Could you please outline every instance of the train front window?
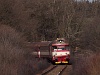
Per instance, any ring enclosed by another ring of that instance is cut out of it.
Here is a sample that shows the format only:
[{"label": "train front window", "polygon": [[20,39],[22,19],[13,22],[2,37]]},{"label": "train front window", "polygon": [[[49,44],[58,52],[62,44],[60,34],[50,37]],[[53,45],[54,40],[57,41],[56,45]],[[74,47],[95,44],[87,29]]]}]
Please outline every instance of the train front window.
[{"label": "train front window", "polygon": [[53,49],[54,51],[59,50],[70,50],[69,46],[53,46]]},{"label": "train front window", "polygon": [[65,50],[65,46],[58,46],[57,49],[60,50]]},{"label": "train front window", "polygon": [[68,46],[59,46],[58,45],[57,50],[70,50],[70,47]]}]

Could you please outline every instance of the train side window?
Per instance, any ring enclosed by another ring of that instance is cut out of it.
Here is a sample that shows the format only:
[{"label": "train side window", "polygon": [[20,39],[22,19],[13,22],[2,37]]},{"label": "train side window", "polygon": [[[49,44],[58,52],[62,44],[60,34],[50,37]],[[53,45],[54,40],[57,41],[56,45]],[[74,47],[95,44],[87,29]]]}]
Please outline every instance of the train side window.
[{"label": "train side window", "polygon": [[57,50],[57,46],[53,46],[53,50],[57,51],[55,50]]},{"label": "train side window", "polygon": [[48,52],[49,48],[48,46],[42,46],[39,48],[41,52],[42,51]]},{"label": "train side window", "polygon": [[53,46],[53,49],[57,49],[57,46]]}]

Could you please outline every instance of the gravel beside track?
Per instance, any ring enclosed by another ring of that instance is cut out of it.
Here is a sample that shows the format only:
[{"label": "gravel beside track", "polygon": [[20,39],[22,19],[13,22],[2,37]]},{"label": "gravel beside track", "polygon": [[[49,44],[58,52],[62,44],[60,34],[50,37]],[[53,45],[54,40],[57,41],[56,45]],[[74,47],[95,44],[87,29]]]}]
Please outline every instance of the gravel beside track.
[{"label": "gravel beside track", "polygon": [[64,70],[63,69],[67,66],[65,65],[57,65],[56,67],[49,71],[45,74],[41,74],[44,75],[60,75],[60,72]]},{"label": "gravel beside track", "polygon": [[67,65],[67,68],[63,71],[61,75],[70,75],[70,74],[72,70],[72,65]]},{"label": "gravel beside track", "polygon": [[40,74],[36,74],[39,75],[70,75],[70,73],[72,69],[72,65],[51,65],[50,67],[45,70]]}]

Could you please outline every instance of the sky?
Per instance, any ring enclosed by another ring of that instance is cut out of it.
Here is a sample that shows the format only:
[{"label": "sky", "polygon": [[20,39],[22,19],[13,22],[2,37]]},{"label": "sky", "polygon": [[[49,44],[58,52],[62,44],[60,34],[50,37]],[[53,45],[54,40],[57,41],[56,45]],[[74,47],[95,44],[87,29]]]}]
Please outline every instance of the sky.
[{"label": "sky", "polygon": [[90,0],[88,1],[92,1],[94,0]]},{"label": "sky", "polygon": [[[91,2],[94,0],[87,0]],[[78,0],[76,1],[80,1],[82,0]]]},{"label": "sky", "polygon": [[91,2],[94,0],[87,0]]},{"label": "sky", "polygon": [[91,2],[93,1],[91,0],[87,0]]}]

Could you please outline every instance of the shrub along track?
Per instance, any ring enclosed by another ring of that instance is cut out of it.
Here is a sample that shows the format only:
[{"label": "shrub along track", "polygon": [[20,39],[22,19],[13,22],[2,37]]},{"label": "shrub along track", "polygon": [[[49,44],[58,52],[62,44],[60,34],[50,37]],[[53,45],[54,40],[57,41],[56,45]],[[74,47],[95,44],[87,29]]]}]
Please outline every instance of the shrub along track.
[{"label": "shrub along track", "polygon": [[63,71],[67,68],[67,65],[54,65],[52,68],[41,74],[42,75],[62,75]]}]

